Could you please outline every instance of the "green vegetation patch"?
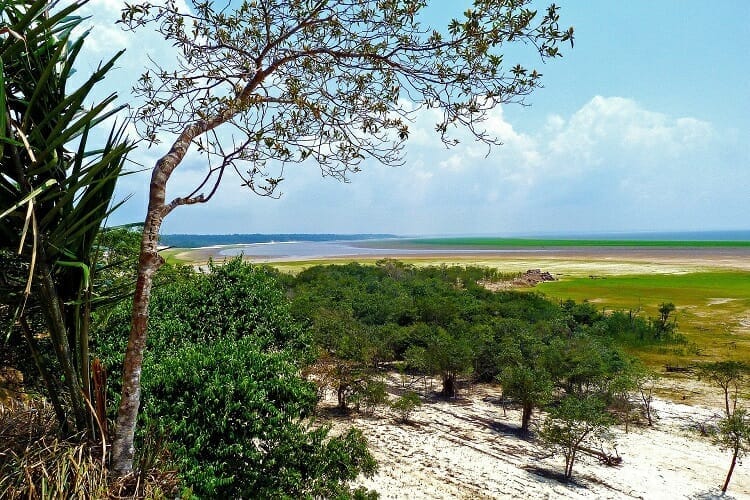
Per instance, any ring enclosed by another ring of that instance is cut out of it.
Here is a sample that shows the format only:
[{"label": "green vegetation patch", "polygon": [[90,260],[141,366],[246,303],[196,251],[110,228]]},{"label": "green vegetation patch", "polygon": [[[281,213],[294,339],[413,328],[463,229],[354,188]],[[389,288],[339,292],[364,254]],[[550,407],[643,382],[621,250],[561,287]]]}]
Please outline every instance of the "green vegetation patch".
[{"label": "green vegetation patch", "polygon": [[390,242],[389,245],[395,247],[448,247],[455,248],[459,247],[490,248],[525,248],[548,247],[688,247],[750,247],[750,241],[698,240],[636,240],[614,239],[542,239],[477,237],[473,238],[438,238],[412,239]]},{"label": "green vegetation patch", "polygon": [[739,271],[729,272],[701,272],[682,274],[650,274],[597,277],[566,278],[559,281],[540,284],[537,289],[554,298],[561,300],[572,299],[578,302],[588,301],[603,309],[631,311],[645,317],[656,317],[660,303],[669,302],[676,304],[677,331],[685,335],[688,344],[680,352],[653,349],[638,355],[643,355],[652,363],[665,363],[671,361],[675,354],[682,354],[687,360],[699,360],[706,357],[750,360],[750,273]]}]

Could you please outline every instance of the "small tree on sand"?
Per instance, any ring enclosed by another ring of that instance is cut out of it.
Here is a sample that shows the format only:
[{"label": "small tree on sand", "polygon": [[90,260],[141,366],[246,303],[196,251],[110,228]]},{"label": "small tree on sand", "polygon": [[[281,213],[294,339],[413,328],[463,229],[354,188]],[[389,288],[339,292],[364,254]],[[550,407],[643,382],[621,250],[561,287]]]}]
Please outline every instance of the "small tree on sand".
[{"label": "small tree on sand", "polygon": [[[127,28],[153,27],[178,50],[177,63],[150,69],[139,80],[134,92],[146,102],[136,113],[143,137],[155,144],[166,136],[175,138],[169,150],[154,165],[142,240],[130,335],[124,363],[122,392],[111,456],[114,475],[125,475],[132,469],[134,433],[140,400],[140,374],[145,346],[152,277],[163,262],[156,249],[162,220],[178,206],[207,202],[215,193],[225,173],[233,170],[247,187],[263,196],[272,196],[283,175],[268,173],[267,166],[314,161],[326,175],[345,180],[368,157],[390,165],[402,163],[402,148],[409,134],[408,123],[415,109],[430,108],[441,114],[435,129],[448,146],[457,142],[449,135],[458,125],[489,144],[495,140],[480,126],[490,109],[502,103],[518,102],[540,85],[540,73],[517,64],[508,66],[501,51],[514,42],[533,48],[545,59],[560,56],[559,43],[573,40],[573,28],[560,30],[558,8],[553,4],[541,16],[527,7],[528,0],[474,0],[474,6],[440,32],[420,23],[426,0],[248,0],[217,4],[208,0],[193,1],[191,13],[180,11],[178,0],[167,0],[159,7],[145,2],[126,5],[122,21]],[[191,193],[166,200],[167,183],[192,146],[208,158],[205,178]]]},{"label": "small tree on sand", "polygon": [[583,447],[594,441],[606,441],[610,439],[607,429],[613,424],[614,420],[605,410],[605,402],[595,396],[581,398],[574,396],[566,396],[559,404],[551,409],[539,432],[539,436],[543,444],[555,451],[561,452],[565,458],[565,468],[564,475],[566,480],[571,479],[573,467],[577,453]]},{"label": "small tree on sand", "polygon": [[745,409],[736,409],[733,414],[722,419],[719,424],[718,432],[714,437],[714,441],[721,449],[731,451],[732,455],[731,464],[724,483],[722,487],[722,492],[726,492],[737,462],[742,456],[750,452],[750,416]]},{"label": "small tree on sand", "polygon": [[552,381],[549,373],[543,365],[544,344],[537,338],[530,334],[520,333],[516,335],[508,336],[504,340],[501,358],[506,366],[496,378],[503,387],[503,397],[508,397],[521,403],[522,409],[521,431],[525,432],[529,430],[533,409],[547,402],[552,394]]},{"label": "small tree on sand", "polygon": [[646,419],[649,426],[653,426],[654,419],[658,419],[658,414],[653,405],[653,393],[658,377],[656,373],[646,370],[637,374],[635,381],[636,385],[636,389],[640,403],[641,412]]},{"label": "small tree on sand", "polygon": [[743,387],[744,381],[750,371],[750,367],[743,362],[729,360],[699,364],[698,375],[699,379],[707,381],[721,388],[724,394],[725,410],[725,416],[729,418],[735,410],[739,393],[740,387]]},{"label": "small tree on sand", "polygon": [[422,405],[421,399],[417,393],[413,391],[408,391],[391,404],[391,406],[399,415],[401,421],[405,423],[408,422],[410,417],[415,410]]}]

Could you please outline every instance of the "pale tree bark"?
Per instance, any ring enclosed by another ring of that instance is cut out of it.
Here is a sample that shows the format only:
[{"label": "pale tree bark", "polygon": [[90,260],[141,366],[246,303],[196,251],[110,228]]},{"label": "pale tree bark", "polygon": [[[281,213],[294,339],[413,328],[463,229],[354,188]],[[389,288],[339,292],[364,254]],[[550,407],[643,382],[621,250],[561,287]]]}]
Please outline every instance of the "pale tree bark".
[{"label": "pale tree bark", "polygon": [[209,121],[201,120],[187,127],[174,143],[169,153],[158,161],[152,172],[149,195],[149,203],[142,236],[137,279],[133,302],[131,328],[123,367],[122,396],[117,416],[115,434],[111,450],[111,469],[117,478],[129,474],[133,467],[134,447],[133,443],[141,395],[141,371],[146,344],[149,313],[148,310],[154,274],[165,261],[158,253],[158,245],[159,233],[164,217],[176,207],[180,205],[199,203],[205,200],[202,195],[194,198],[177,198],[168,204],[166,202],[166,188],[169,177],[185,156],[191,142],[194,138],[217,126],[221,123],[220,119]]}]

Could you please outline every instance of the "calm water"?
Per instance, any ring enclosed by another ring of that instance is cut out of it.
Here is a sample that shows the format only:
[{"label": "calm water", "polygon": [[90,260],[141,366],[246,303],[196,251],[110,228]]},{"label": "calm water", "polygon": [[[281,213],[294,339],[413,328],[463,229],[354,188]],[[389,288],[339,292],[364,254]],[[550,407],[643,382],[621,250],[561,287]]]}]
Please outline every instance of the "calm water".
[{"label": "calm water", "polygon": [[719,259],[739,258],[750,259],[750,247],[735,247],[723,248],[711,247],[703,248],[681,247],[600,247],[588,246],[580,247],[508,248],[502,249],[452,248],[448,247],[430,248],[411,248],[400,245],[389,245],[388,241],[381,241],[374,246],[372,241],[328,241],[324,242],[302,241],[255,243],[215,248],[214,255],[220,257],[243,255],[257,262],[295,260],[308,260],[322,258],[341,258],[403,256],[484,256],[488,257],[504,255],[531,256],[590,256],[594,255],[651,258],[672,257]]},{"label": "calm water", "polygon": [[460,249],[427,249],[393,248],[384,247],[380,248],[375,248],[357,245],[360,242],[338,241],[322,242],[300,241],[274,242],[237,245],[219,250],[217,254],[227,257],[241,255],[257,260],[301,260],[317,258],[375,256],[404,255],[467,255],[523,253],[546,252],[542,249],[499,249],[481,250],[464,248]]}]

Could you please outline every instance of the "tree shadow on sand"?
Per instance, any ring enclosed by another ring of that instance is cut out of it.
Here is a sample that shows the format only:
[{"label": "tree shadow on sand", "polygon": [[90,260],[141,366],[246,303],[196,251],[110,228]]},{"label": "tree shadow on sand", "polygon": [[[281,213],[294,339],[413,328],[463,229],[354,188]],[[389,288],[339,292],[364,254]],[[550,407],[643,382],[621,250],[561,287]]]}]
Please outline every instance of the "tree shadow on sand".
[{"label": "tree shadow on sand", "polygon": [[579,488],[587,489],[587,486],[573,478],[568,478],[561,472],[537,466],[527,465],[521,467],[521,468],[534,475],[553,480],[558,482],[567,486],[573,486]]},{"label": "tree shadow on sand", "polygon": [[690,497],[689,496],[690,500],[734,500],[738,498],[728,493],[722,493],[718,488],[715,490],[709,490],[702,492],[697,493]]}]

